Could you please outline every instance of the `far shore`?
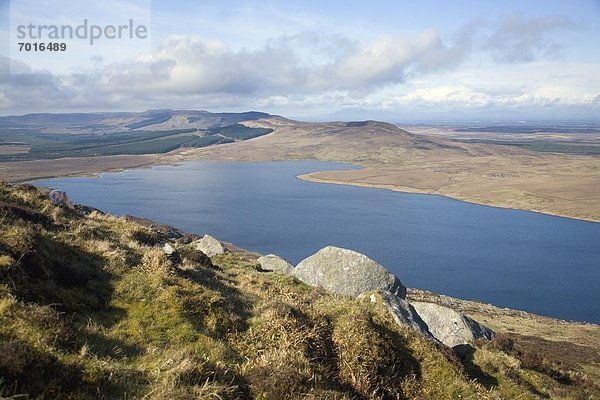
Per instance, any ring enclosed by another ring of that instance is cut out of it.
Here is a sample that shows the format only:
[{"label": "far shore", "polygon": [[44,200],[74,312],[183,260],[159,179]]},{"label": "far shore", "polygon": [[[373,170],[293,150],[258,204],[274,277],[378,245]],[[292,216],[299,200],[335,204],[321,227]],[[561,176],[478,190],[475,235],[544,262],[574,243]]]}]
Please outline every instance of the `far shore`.
[{"label": "far shore", "polygon": [[152,155],[144,156],[117,156],[74,158],[67,158],[52,160],[43,160],[12,162],[0,162],[0,180],[10,183],[22,183],[45,179],[49,179],[63,177],[94,177],[106,172],[122,172],[128,170],[144,168],[148,168],[159,165],[171,165],[176,163],[171,161],[162,161],[159,157]]},{"label": "far shore", "polygon": [[438,193],[405,186],[398,186],[387,184],[373,184],[360,182],[326,179],[315,176],[324,172],[313,172],[306,174],[298,175],[297,178],[303,180],[317,183],[343,185],[389,190],[397,192],[405,193],[424,194],[444,197],[466,203],[480,205],[490,207],[514,210],[526,211],[544,215],[548,215],[557,217],[598,223],[600,219],[579,217],[571,216],[567,214],[556,213],[540,211],[535,209],[519,208],[505,206],[492,204],[487,204],[482,202],[478,202],[463,198],[450,196]]},{"label": "far shore", "polygon": [[[210,161],[207,159],[192,157],[175,153],[170,154],[143,156],[120,156],[31,161],[27,162],[0,163],[1,180],[11,183],[23,183],[38,180],[65,177],[95,177],[107,172],[117,172],[157,166],[173,166],[180,162],[193,161]],[[406,186],[387,184],[376,184],[353,180],[331,179],[319,177],[327,172],[318,171],[297,176],[298,179],[319,183],[346,185],[390,190],[399,192],[437,195],[468,203],[501,208],[528,211],[546,215],[592,222],[600,222],[600,218],[576,216],[565,213],[555,212],[531,208],[510,206],[492,202],[475,201],[469,198]],[[225,160],[209,159],[214,161],[249,162],[248,160]],[[354,163],[349,163],[360,168],[365,167]]]}]

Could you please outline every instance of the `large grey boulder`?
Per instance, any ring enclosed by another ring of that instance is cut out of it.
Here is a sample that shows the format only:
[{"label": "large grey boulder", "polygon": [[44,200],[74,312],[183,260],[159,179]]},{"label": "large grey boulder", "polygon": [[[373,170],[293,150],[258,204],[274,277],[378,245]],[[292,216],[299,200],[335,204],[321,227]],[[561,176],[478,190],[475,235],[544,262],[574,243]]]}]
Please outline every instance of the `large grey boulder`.
[{"label": "large grey boulder", "polygon": [[272,254],[267,254],[269,255],[262,256],[257,259],[258,263],[263,270],[285,274],[288,274],[292,272],[294,268],[294,266],[284,259],[276,255]]},{"label": "large grey boulder", "polygon": [[419,302],[411,302],[412,305],[422,320],[426,323],[431,334],[438,340],[447,346],[452,347],[468,344],[471,344],[474,340],[482,338],[491,339],[493,335],[493,331],[483,325],[464,315],[450,308],[433,303]]},{"label": "large grey boulder", "polygon": [[205,254],[210,257],[221,254],[223,254],[227,251],[221,242],[215,238],[209,235],[204,235],[203,238],[194,242],[196,249],[201,251]]},{"label": "large grey boulder", "polygon": [[364,292],[373,291],[387,292],[404,300],[406,289],[396,277],[375,261],[360,253],[350,250],[336,247],[328,246],[300,262],[292,272],[295,277],[307,284],[313,286],[320,286],[334,293],[355,298]]},{"label": "large grey boulder", "polygon": [[435,339],[429,331],[427,324],[422,319],[412,305],[407,301],[386,291],[380,292],[363,293],[359,298],[367,298],[373,303],[382,303],[388,310],[397,324],[403,326],[413,329],[421,333],[431,339]]}]

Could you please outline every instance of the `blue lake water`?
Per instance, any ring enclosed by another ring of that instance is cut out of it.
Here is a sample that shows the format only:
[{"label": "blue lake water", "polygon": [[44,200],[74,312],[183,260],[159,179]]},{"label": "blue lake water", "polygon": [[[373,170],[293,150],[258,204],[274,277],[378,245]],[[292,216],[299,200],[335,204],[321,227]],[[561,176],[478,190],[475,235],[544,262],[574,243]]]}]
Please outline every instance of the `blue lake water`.
[{"label": "blue lake water", "polygon": [[275,253],[296,263],[327,245],[336,245],[365,253],[385,266],[407,286],[421,288],[465,299],[472,299],[560,318],[600,323],[600,224],[519,211],[474,205],[438,196],[401,193],[378,189],[314,183],[300,180],[294,176],[309,172],[353,168],[345,164],[313,162],[244,163],[226,162],[194,162],[178,165],[103,174],[96,178],[79,177],[44,180],[35,184],[65,190],[75,202],[90,205],[118,215],[129,214],[148,218],[199,234],[208,233],[220,239],[260,253]]}]

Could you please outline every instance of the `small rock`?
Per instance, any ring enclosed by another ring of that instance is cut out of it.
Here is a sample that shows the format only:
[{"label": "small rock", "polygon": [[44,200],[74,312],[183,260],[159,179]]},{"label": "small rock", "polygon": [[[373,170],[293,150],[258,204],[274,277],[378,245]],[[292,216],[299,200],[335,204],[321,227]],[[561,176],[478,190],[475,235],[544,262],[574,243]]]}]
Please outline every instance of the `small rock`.
[{"label": "small rock", "polygon": [[328,246],[300,262],[292,272],[295,277],[307,284],[313,286],[320,286],[334,293],[355,298],[364,292],[373,291],[385,291],[404,300],[406,289],[396,277],[379,264],[365,255],[351,250],[336,247]]},{"label": "small rock", "polygon": [[221,270],[221,268],[213,264],[210,258],[205,254],[201,251],[192,246],[183,246],[178,249],[178,252],[183,259],[188,261],[184,263],[181,268],[194,270],[200,267],[204,267],[217,270]]},{"label": "small rock", "polygon": [[177,266],[182,262],[181,257],[177,250],[171,245],[169,243],[165,243],[162,248],[167,257],[173,264],[173,265]]},{"label": "small rock", "polygon": [[450,308],[433,303],[419,302],[413,302],[412,305],[420,317],[427,325],[429,330],[434,337],[447,346],[452,347],[473,343],[474,340],[484,338],[490,340],[493,336],[493,331],[474,320]]},{"label": "small rock", "polygon": [[257,259],[258,263],[263,270],[285,274],[288,274],[292,272],[294,268],[294,266],[284,259],[276,255],[272,254],[268,254]]},{"label": "small rock", "polygon": [[73,204],[71,200],[67,196],[66,192],[57,190],[53,190],[49,192],[49,197],[53,204],[63,207],[69,208],[73,208]]},{"label": "small rock", "polygon": [[209,235],[204,235],[203,238],[195,242],[196,249],[201,251],[205,254],[210,257],[217,255],[226,253],[227,251],[221,242]]},{"label": "small rock", "polygon": [[99,215],[104,215],[104,212],[96,208],[84,205],[83,205],[78,204],[74,205],[75,210],[79,212],[82,216],[83,215],[87,216],[92,214],[95,213]]},{"label": "small rock", "polygon": [[166,235],[167,239],[172,240],[174,240],[182,238],[183,236],[181,233],[173,229],[169,229],[168,231],[167,229]]},{"label": "small rock", "polygon": [[165,243],[163,247],[163,251],[168,255],[171,255],[176,252],[176,250],[173,246],[168,243]]}]

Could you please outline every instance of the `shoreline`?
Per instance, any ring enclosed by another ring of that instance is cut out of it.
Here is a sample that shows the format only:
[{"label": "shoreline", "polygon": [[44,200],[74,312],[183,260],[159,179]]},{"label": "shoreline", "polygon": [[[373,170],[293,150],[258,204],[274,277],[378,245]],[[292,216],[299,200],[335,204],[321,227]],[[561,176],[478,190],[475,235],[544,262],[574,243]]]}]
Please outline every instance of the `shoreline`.
[{"label": "shoreline", "polygon": [[453,200],[475,205],[490,207],[509,210],[532,212],[537,214],[580,221],[595,223],[600,223],[600,218],[596,219],[590,218],[579,217],[563,214],[549,212],[526,208],[519,208],[483,203],[439,193],[419,189],[406,186],[399,186],[388,184],[375,184],[337,180],[332,180],[315,177],[315,175],[328,171],[319,171],[296,176],[298,179],[310,182],[326,184],[331,184],[352,186],[388,190],[401,193],[422,194],[438,196]]},{"label": "shoreline", "polygon": [[[473,316],[477,315],[481,320],[481,315],[488,314],[476,311],[484,308],[492,310],[497,314],[508,316],[526,317],[531,320],[542,322],[542,325],[550,323],[567,324],[574,324],[583,326],[600,327],[599,323],[577,320],[572,320],[539,314],[525,310],[497,306],[480,300],[455,297],[429,291],[425,289],[409,288],[414,293],[418,293],[420,297],[430,298],[432,302],[448,301],[453,302],[455,307],[459,305],[464,312]],[[147,169],[160,166],[175,166],[180,163],[191,162],[223,162],[216,160],[200,160],[180,159],[178,160],[164,160],[131,168],[115,168],[85,173],[36,178],[35,180],[58,178],[64,178],[80,176],[91,177],[97,177],[103,173],[125,172],[130,170]],[[466,203],[487,206],[482,204],[470,202],[435,193],[430,193],[416,189],[414,191],[402,190],[392,185],[357,184],[340,181],[333,181],[317,178],[311,175],[321,172],[313,172],[295,176],[301,180],[319,183],[348,185],[388,190],[405,193],[425,194],[439,196]],[[227,247],[231,247],[248,254],[259,254],[241,248],[231,243],[226,243]],[[253,161],[226,161],[237,163],[247,163]],[[551,215],[560,218],[577,219],[556,215]],[[17,185],[28,181],[12,182]],[[493,318],[486,322],[493,325]],[[513,209],[513,210],[536,212],[529,210]],[[491,206],[490,207],[509,209],[511,208]]]},{"label": "shoreline", "polygon": [[[532,212],[538,214],[587,222],[600,223],[600,218],[589,218],[522,207],[513,207],[480,202],[468,199],[416,188],[408,186],[401,186],[389,184],[374,184],[331,179],[325,179],[314,176],[329,171],[316,171],[296,176],[298,179],[315,183],[343,185],[388,190],[403,193],[423,194],[439,196],[466,203],[503,209]],[[86,177],[97,177],[103,173],[115,173],[141,169],[150,169],[156,166],[174,166],[181,162],[208,161],[243,162],[252,162],[244,160],[207,160],[174,153],[160,156],[153,156],[153,159],[131,165],[103,168],[99,166],[74,172],[67,172],[63,173],[57,172],[25,178],[11,179],[5,179],[6,182],[15,184],[33,182],[31,181],[59,178]],[[348,162],[347,163],[360,169],[365,167],[356,163]],[[78,160],[82,159],[57,159],[61,161]],[[325,161],[314,159],[308,159],[305,161]],[[282,160],[269,160],[269,162],[284,161]],[[2,172],[2,164],[0,164],[0,172]],[[37,160],[37,162],[44,162],[44,160]],[[299,160],[284,160],[288,161],[301,161]]]},{"label": "shoreline", "polygon": [[[150,169],[156,166],[173,166],[178,163],[175,161],[167,161],[161,162],[161,159],[157,159],[125,166],[117,166],[104,168],[98,167],[83,168],[80,171],[63,173],[53,172],[46,175],[35,175],[31,177],[23,178],[13,178],[3,179],[5,182],[13,184],[20,184],[27,183],[39,180],[44,180],[60,178],[66,178],[85,177],[96,178],[105,173],[115,173],[124,172],[132,170],[145,169]],[[81,160],[81,158],[67,158],[65,159],[56,159],[59,160]],[[37,162],[51,162],[56,160],[34,160]],[[0,172],[2,172],[3,163],[0,163]]]}]

